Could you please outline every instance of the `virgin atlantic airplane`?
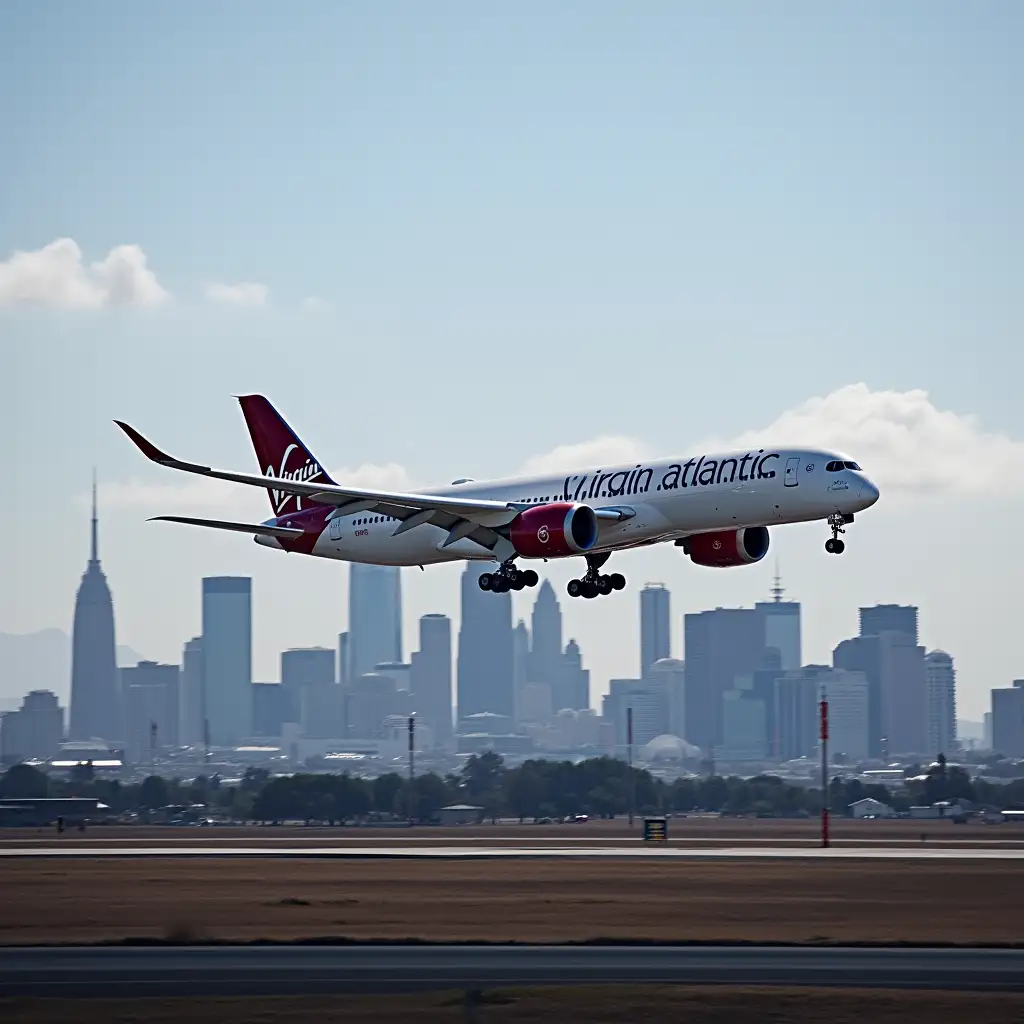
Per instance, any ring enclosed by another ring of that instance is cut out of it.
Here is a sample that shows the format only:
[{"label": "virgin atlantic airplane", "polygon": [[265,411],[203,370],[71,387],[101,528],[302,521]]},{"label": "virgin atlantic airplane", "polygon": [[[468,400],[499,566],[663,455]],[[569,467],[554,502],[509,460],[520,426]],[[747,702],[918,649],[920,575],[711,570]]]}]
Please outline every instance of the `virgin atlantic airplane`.
[{"label": "virgin atlantic airplane", "polygon": [[250,394],[239,399],[263,475],[223,471],[173,458],[156,448],[131,426],[115,420],[148,459],[173,469],[268,489],[274,517],[257,525],[174,516],[156,519],[251,534],[259,545],[320,557],[382,565],[409,566],[457,560],[489,560],[497,563],[497,570],[479,575],[481,589],[500,593],[538,585],[537,571],[520,568],[515,561],[583,557],[587,572],[567,585],[569,596],[591,598],[623,589],[626,580],[620,573],[600,573],[613,552],[660,543],[674,543],[699,566],[728,567],[758,562],[769,552],[769,526],[824,519],[832,533],[824,546],[829,553],[842,554],[844,526],[877,501],[880,492],[855,462],[837,453],[821,450],[764,448],[581,470],[561,477],[522,477],[483,481],[464,479],[412,494],[337,485],[264,396]]}]

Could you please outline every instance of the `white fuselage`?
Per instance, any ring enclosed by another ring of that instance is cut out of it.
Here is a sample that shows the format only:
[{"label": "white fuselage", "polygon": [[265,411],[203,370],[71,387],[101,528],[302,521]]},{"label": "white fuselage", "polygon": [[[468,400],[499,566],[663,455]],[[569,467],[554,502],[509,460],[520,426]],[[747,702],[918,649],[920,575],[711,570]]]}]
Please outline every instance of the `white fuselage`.
[{"label": "white fuselage", "polygon": [[[595,508],[625,508],[634,514],[622,521],[602,520],[594,553],[680,539],[693,534],[755,526],[769,526],[823,519],[834,513],[852,514],[866,509],[878,499],[878,490],[859,468],[826,469],[831,464],[851,462],[839,453],[807,449],[753,449],[677,460],[665,459],[553,476],[463,482],[429,490],[430,494],[491,499],[526,505],[540,505],[555,502],[578,502]],[[310,553],[322,557],[385,565],[419,565],[463,559],[492,559],[494,554],[467,538],[444,547],[449,531],[427,523],[394,536],[399,521],[370,512],[330,519]],[[257,537],[257,542],[276,548],[273,538]]]}]

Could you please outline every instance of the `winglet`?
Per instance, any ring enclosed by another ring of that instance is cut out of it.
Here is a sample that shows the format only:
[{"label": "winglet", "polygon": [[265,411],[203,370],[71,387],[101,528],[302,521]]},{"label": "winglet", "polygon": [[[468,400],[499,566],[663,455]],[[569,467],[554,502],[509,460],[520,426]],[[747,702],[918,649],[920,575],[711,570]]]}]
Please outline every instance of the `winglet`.
[{"label": "winglet", "polygon": [[135,444],[146,457],[152,461],[163,464],[173,463],[177,461],[167,454],[158,449],[134,428],[128,424],[122,421],[114,421]]}]

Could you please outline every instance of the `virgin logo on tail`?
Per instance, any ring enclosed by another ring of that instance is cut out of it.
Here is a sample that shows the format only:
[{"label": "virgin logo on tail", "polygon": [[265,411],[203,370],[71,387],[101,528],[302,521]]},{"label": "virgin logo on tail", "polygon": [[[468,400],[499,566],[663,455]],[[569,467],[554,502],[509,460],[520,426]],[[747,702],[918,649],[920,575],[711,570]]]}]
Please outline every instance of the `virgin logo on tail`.
[{"label": "virgin logo on tail", "polygon": [[[286,469],[291,452],[299,450],[298,444],[292,443],[285,450],[282,456],[280,468],[276,473],[273,466],[268,466],[264,472],[265,476],[286,480],[305,481],[313,479],[320,475],[322,471],[320,466],[310,458],[302,465],[294,469]],[[294,498],[296,503],[296,510],[302,510],[302,497],[288,492],[271,489],[271,501],[276,513],[280,514],[289,500]]]}]

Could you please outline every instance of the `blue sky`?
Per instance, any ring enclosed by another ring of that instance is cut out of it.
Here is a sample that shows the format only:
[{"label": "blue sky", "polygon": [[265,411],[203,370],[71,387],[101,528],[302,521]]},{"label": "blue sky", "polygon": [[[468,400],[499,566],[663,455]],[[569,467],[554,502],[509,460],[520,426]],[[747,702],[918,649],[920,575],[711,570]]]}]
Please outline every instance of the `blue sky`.
[{"label": "blue sky", "polygon": [[[125,417],[180,454],[247,469],[253,458],[231,395],[255,389],[271,395],[329,467],[420,482],[505,473],[563,444],[598,445],[621,438],[658,454],[790,423],[781,416],[817,396],[841,395],[799,421],[807,441],[824,435],[881,467],[887,495],[858,528],[845,560],[821,561],[821,529],[778,531],[785,571],[808,606],[808,654],[819,661],[855,626],[857,601],[908,600],[921,604],[926,639],[956,656],[969,712],[980,715],[986,690],[1024,672],[1014,641],[1023,558],[1002,542],[1024,510],[1015,468],[1024,465],[1024,409],[1019,401],[1024,313],[1023,11],[1017,3],[521,4],[502,10],[464,3],[59,3],[0,6],[0,428],[8,439],[0,464],[32,537],[0,553],[0,630],[66,626],[85,553],[81,503],[93,462],[108,485],[104,558],[120,603],[119,641],[169,660],[197,627],[199,575],[234,570],[255,576],[258,674],[273,679],[276,651],[292,643],[328,642],[344,618],[344,568],[278,560],[235,537],[208,537],[144,522],[178,484],[140,462],[109,421]],[[762,598],[772,568],[706,576],[664,550],[625,560],[631,582],[663,577],[678,594],[674,613]],[[615,607],[561,603],[600,688],[635,662],[635,589]],[[454,574],[443,569],[408,582],[407,615],[457,610]],[[18,262],[61,239],[73,239],[81,265]],[[118,278],[90,266],[125,245],[138,246],[153,283],[125,256]]]}]

